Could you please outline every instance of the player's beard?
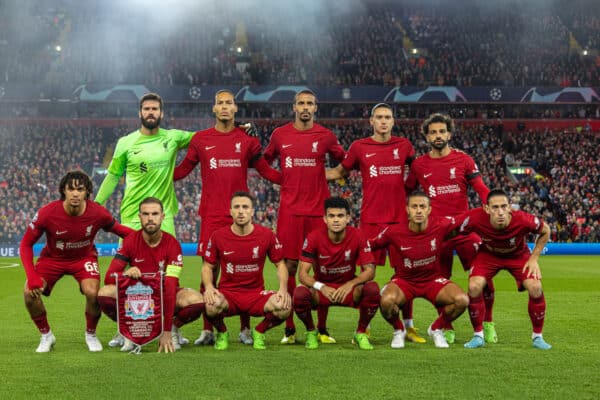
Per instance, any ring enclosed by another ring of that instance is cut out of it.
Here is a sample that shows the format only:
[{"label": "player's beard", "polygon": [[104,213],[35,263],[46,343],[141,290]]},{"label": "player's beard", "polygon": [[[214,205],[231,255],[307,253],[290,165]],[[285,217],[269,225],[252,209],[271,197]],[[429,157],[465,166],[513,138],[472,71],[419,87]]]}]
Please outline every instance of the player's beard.
[{"label": "player's beard", "polygon": [[152,130],[156,128],[160,125],[161,119],[161,117],[159,116],[152,122],[148,121],[147,119],[141,118],[141,124],[146,128],[150,130]]},{"label": "player's beard", "polygon": [[438,141],[435,141],[431,142],[431,146],[437,150],[442,150],[446,147],[448,146],[448,141],[442,140]]},{"label": "player's beard", "polygon": [[143,230],[146,234],[150,235],[152,235],[154,234],[160,230],[160,226],[157,224],[151,224],[151,227],[147,226],[149,225],[145,225],[143,226]]}]

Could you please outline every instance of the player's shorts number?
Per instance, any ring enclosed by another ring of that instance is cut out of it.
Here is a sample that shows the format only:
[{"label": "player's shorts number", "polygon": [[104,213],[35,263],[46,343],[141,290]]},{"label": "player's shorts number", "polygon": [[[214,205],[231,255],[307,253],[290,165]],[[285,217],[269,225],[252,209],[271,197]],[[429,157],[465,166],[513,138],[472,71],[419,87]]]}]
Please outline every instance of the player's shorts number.
[{"label": "player's shorts number", "polygon": [[100,273],[98,264],[97,262],[87,261],[86,263],[85,261],[84,267],[87,272],[93,272],[98,274]]}]

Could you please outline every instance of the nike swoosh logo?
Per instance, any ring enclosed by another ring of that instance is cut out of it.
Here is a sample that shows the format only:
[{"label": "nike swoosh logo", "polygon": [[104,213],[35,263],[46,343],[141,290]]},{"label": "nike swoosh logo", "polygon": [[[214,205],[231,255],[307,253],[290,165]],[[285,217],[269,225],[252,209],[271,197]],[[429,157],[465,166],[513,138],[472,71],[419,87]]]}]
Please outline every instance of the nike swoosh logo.
[{"label": "nike swoosh logo", "polygon": [[210,150],[216,147],[217,146],[205,146],[205,150]]},{"label": "nike swoosh logo", "polygon": [[411,247],[404,247],[402,246],[400,247],[401,251],[405,251],[411,249]]},{"label": "nike swoosh logo", "polygon": [[319,255],[319,258],[324,259],[331,257],[327,255],[326,256],[324,255]]},{"label": "nike swoosh logo", "polygon": [[377,154],[375,153],[368,153],[370,154],[366,154],[365,157],[368,158],[372,157],[373,156]]},{"label": "nike swoosh logo", "polygon": [[283,147],[284,149],[289,147],[293,145],[292,144],[288,144],[286,145],[282,145],[282,149]]},{"label": "nike swoosh logo", "polygon": [[61,235],[67,232],[67,230],[63,231],[56,231],[56,235]]},{"label": "nike swoosh logo", "polygon": [[425,179],[432,175],[432,173],[427,173],[429,174],[424,174],[423,176]]},{"label": "nike swoosh logo", "polygon": [[225,255],[229,255],[234,253],[234,251],[224,251],[223,254]]},{"label": "nike swoosh logo", "polygon": [[137,154],[141,152],[143,150],[136,150],[138,151],[133,151],[133,154]]},{"label": "nike swoosh logo", "polygon": [[143,259],[139,259],[135,258],[134,261],[135,262],[137,263],[142,262],[145,260]]}]

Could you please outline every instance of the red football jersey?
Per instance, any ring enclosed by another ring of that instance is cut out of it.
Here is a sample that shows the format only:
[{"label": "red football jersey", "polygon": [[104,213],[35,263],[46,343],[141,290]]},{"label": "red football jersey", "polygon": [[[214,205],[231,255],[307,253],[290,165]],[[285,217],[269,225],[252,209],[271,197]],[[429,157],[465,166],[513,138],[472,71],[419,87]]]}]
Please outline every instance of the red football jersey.
[{"label": "red football jersey", "polygon": [[271,230],[254,223],[254,229],[249,235],[239,236],[232,232],[230,225],[217,230],[213,233],[208,243],[204,256],[206,261],[214,265],[220,264],[221,274],[218,286],[220,289],[239,290],[264,290],[264,283],[263,272],[266,255],[275,264],[283,259],[282,247],[279,243],[275,235]]},{"label": "red football jersey", "polygon": [[70,216],[64,209],[62,200],[56,200],[41,208],[27,228],[30,234],[37,240],[45,233],[46,237],[46,244],[42,250],[40,258],[50,258],[62,260],[75,260],[90,256],[97,256],[97,251],[94,245],[95,236],[100,229],[109,230],[116,221],[107,209],[90,200],[86,200],[86,211],[80,216]]},{"label": "red football jersey", "polygon": [[122,260],[129,264],[130,266],[139,268],[142,273],[154,273],[160,271],[166,272],[167,265],[183,266],[183,260],[181,247],[178,241],[173,236],[168,233],[163,231],[161,240],[157,246],[153,247],[149,246],[144,239],[142,230],[138,230],[126,237],[123,241],[122,246],[117,252],[114,258]]},{"label": "red football jersey", "polygon": [[200,170],[203,187],[202,188],[199,210],[199,216],[229,216],[231,195],[237,191],[248,191],[247,178],[248,168],[260,157],[261,147],[258,139],[247,135],[243,130],[236,128],[227,133],[220,132],[213,128],[196,132],[191,141],[185,158],[195,166],[200,162]]},{"label": "red football jersey", "polygon": [[294,215],[313,216],[323,215],[323,203],[330,195],[329,189],[325,176],[325,163],[327,153],[339,162],[344,156],[344,150],[333,133],[324,127],[315,123],[311,129],[304,131],[297,130],[291,122],[275,129],[272,134],[270,142],[264,153],[265,160],[270,164],[278,156],[282,175],[282,181],[280,193],[280,208],[284,207]]},{"label": "red football jersey", "polygon": [[339,243],[333,243],[328,236],[328,231],[326,227],[314,230],[307,237],[304,243],[299,260],[314,264],[314,278],[318,281],[325,283],[345,283],[356,277],[356,266],[361,265],[374,264],[375,262],[369,243],[360,230],[348,226],[346,229],[346,234],[343,240]]},{"label": "red football jersey", "polygon": [[392,137],[389,141],[384,143],[378,142],[369,137],[357,140],[351,145],[342,164],[345,169],[359,169],[362,177],[363,199],[361,209],[360,221],[367,223],[382,223],[403,222],[407,221],[406,206],[406,195],[404,183],[407,170],[407,160],[413,158],[415,153],[413,146],[406,138]]},{"label": "red football jersey", "polygon": [[451,149],[450,155],[440,158],[433,158],[428,154],[420,156],[412,163],[411,168],[421,186],[430,199],[432,208],[430,219],[446,216],[457,216],[468,210],[468,191],[469,181],[480,175],[477,165],[469,155],[457,149]]},{"label": "red football jersey", "polygon": [[385,247],[392,243],[400,255],[400,263],[394,266],[395,270],[394,278],[399,278],[411,281],[422,282],[427,282],[440,276],[440,256],[442,244],[445,238],[456,226],[452,217],[436,219],[430,217],[425,231],[417,233],[410,230],[407,224],[397,224],[385,229],[372,242],[373,247]]},{"label": "red football jersey", "polygon": [[504,229],[500,230],[493,228],[490,222],[490,216],[485,212],[483,208],[475,208],[463,215],[457,223],[460,223],[460,232],[474,232],[481,237],[482,244],[478,251],[486,252],[498,257],[507,257],[514,258],[530,252],[527,243],[527,238],[529,234],[537,234],[541,232],[544,224],[542,220],[535,216],[526,212],[515,210],[512,211],[512,219],[508,226]]}]

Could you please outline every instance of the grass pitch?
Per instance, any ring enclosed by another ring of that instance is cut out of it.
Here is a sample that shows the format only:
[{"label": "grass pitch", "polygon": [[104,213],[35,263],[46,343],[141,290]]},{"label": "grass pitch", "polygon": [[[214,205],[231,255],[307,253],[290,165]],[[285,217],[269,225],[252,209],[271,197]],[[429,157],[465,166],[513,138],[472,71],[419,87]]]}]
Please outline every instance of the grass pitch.
[{"label": "grass pitch", "polygon": [[[239,318],[228,319],[231,344],[226,352],[218,352],[209,347],[186,346],[175,354],[156,354],[156,344],[147,345],[140,356],[124,354],[105,345],[115,332],[115,324],[104,316],[97,331],[106,349],[100,353],[89,353],[84,342],[84,299],[72,277],[66,277],[57,284],[51,298],[45,298],[49,321],[57,338],[55,349],[50,354],[35,354],[39,336],[24,307],[22,297],[24,273],[17,259],[0,258],[0,374],[1,378],[0,397],[4,399],[36,398],[71,399],[119,398],[188,399],[305,399],[309,398],[364,399],[436,398],[449,399],[600,399],[600,347],[597,334],[600,327],[600,257],[574,256],[547,256],[540,259],[547,304],[547,313],[544,338],[555,347],[545,352],[531,348],[531,328],[527,313],[527,294],[517,292],[513,279],[504,271],[495,278],[496,298],[494,316],[500,342],[475,350],[464,349],[462,345],[473,333],[466,312],[455,324],[458,342],[447,349],[436,349],[430,340],[421,346],[409,342],[404,350],[390,349],[391,329],[378,314],[372,322],[373,351],[360,351],[350,343],[358,317],[358,311],[335,307],[330,311],[328,325],[338,344],[322,346],[316,351],[305,350],[303,344],[304,327],[297,321],[299,343],[288,346],[278,345],[284,328],[279,327],[267,333],[267,350],[260,352],[238,343]],[[428,303],[418,298],[415,302],[415,323],[423,335],[435,316],[435,309]],[[187,257],[182,285],[197,288],[200,277],[200,258]],[[192,342],[200,332],[200,321],[181,329]],[[464,288],[467,279],[456,261],[454,280]],[[389,278],[392,270],[381,266],[376,280],[383,285]],[[267,287],[274,288],[276,270],[266,267]],[[101,258],[101,268],[104,273],[111,259]]]}]

